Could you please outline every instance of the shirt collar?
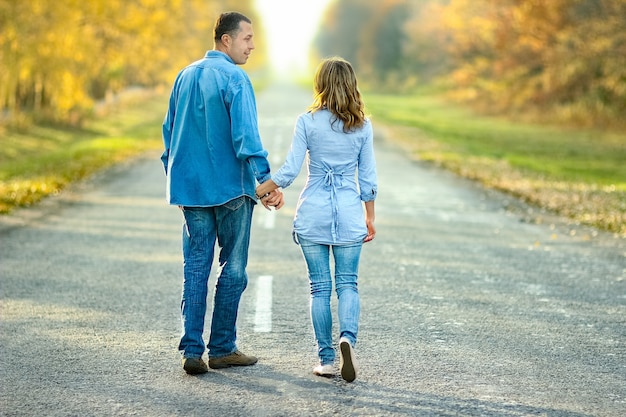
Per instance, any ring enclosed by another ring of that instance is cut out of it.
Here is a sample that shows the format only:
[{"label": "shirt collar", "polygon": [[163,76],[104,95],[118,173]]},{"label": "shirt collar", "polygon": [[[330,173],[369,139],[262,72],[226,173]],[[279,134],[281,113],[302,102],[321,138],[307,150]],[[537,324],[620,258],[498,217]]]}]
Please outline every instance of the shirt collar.
[{"label": "shirt collar", "polygon": [[220,58],[225,59],[230,62],[234,64],[234,61],[226,53],[216,50],[210,50],[206,52],[205,58]]}]

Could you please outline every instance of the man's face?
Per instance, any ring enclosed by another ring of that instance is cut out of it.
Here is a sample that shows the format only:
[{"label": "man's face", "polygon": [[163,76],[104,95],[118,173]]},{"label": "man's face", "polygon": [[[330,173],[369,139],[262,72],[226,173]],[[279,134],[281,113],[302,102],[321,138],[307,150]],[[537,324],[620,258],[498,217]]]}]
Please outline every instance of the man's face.
[{"label": "man's face", "polygon": [[242,65],[246,63],[251,52],[255,47],[253,41],[253,37],[254,35],[251,24],[241,20],[240,25],[240,30],[234,38],[227,35],[230,39],[230,42],[228,46],[227,53],[234,62],[238,65]]}]

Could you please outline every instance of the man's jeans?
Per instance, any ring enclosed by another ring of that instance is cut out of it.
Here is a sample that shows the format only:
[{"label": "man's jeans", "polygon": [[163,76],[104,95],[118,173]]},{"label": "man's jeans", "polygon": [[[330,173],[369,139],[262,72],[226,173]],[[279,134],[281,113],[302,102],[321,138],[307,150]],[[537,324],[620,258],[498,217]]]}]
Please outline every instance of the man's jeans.
[{"label": "man's jeans", "polygon": [[332,279],[330,271],[330,251],[332,250],[335,263],[335,288],[338,299],[338,313],[340,337],[346,337],[354,347],[357,339],[360,304],[357,285],[358,269],[362,242],[356,242],[348,245],[332,246],[314,243],[297,236],[307,265],[311,291],[311,318],[318,346],[318,356],[322,365],[333,364],[335,357],[332,341],[332,315],[330,307],[330,299],[332,291]]},{"label": "man's jeans", "polygon": [[213,305],[213,311],[208,348],[209,357],[220,357],[229,355],[236,350],[236,324],[239,302],[248,280],[246,270],[250,237],[251,222],[254,203],[249,197],[243,196],[230,201],[222,206],[210,207],[183,207],[184,221],[182,240],[184,263],[184,277],[181,307],[183,330],[179,348],[184,357],[201,357],[205,349],[203,338],[204,323],[207,306],[208,282],[214,257],[214,249],[216,238],[220,247],[218,275]]}]

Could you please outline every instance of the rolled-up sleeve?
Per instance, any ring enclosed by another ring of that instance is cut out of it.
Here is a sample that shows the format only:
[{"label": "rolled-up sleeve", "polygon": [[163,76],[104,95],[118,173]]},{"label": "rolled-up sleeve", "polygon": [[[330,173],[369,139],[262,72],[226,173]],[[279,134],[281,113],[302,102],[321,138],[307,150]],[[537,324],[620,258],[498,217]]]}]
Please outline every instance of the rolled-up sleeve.
[{"label": "rolled-up sleeve", "polygon": [[377,195],[377,180],[376,165],[374,153],[373,138],[373,131],[371,123],[368,120],[364,133],[366,136],[359,154],[358,167],[358,178],[361,200],[365,202],[376,200]]},{"label": "rolled-up sleeve", "polygon": [[163,164],[165,173],[167,176],[168,170],[169,156],[171,144],[173,126],[174,122],[175,115],[176,103],[175,93],[176,83],[170,95],[168,110],[164,118],[162,126],[162,137],[164,145],[164,151],[161,156],[161,160]]},{"label": "rolled-up sleeve", "polygon": [[248,80],[242,80],[237,88],[233,89],[233,94],[230,101],[231,129],[234,150],[238,159],[249,163],[254,176],[260,184],[270,179],[270,166],[267,158],[268,153],[263,147],[258,128],[258,124],[256,103],[252,86]]}]

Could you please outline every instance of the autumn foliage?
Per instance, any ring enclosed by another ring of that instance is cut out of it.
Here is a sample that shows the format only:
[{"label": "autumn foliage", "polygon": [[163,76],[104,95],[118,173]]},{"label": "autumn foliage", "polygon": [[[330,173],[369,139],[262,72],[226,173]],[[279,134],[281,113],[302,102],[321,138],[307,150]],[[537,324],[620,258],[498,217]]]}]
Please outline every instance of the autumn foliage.
[{"label": "autumn foliage", "polygon": [[320,55],[341,55],[352,61],[370,86],[401,91],[426,84],[438,86],[448,92],[449,96],[468,103],[483,111],[593,126],[621,125],[626,112],[626,0],[382,0],[338,0],[331,4],[316,43]]},{"label": "autumn foliage", "polygon": [[177,71],[183,66],[200,57],[213,46],[212,30],[215,19],[222,11],[236,9],[254,17],[252,0],[0,0],[0,122],[18,119],[24,115],[66,122],[77,123],[94,109],[95,103],[112,99],[118,92],[131,86],[152,86],[171,83]]}]

